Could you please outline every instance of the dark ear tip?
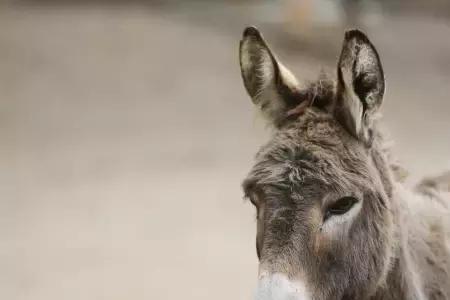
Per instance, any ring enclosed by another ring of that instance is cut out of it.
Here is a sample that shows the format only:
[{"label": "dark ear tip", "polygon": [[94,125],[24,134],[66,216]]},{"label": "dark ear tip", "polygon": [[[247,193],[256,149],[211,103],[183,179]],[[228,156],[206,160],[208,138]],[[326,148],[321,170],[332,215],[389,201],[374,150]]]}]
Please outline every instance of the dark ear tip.
[{"label": "dark ear tip", "polygon": [[254,26],[249,26],[244,29],[243,36],[244,38],[250,36],[260,37],[261,35],[258,29]]},{"label": "dark ear tip", "polygon": [[350,29],[345,32],[345,40],[348,41],[352,39],[355,39],[360,40],[367,43],[370,43],[368,38],[366,34],[360,30],[358,29]]}]

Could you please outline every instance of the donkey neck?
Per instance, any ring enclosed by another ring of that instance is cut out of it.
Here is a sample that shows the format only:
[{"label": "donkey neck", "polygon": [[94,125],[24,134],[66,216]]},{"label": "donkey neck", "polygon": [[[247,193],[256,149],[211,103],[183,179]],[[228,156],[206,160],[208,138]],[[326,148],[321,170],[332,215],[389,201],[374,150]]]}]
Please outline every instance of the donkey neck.
[{"label": "donkey neck", "polygon": [[450,263],[448,259],[449,250],[448,243],[449,214],[446,206],[430,196],[409,188],[398,182],[393,183],[393,194],[391,200],[397,231],[396,248],[393,265],[390,271],[386,285],[389,289],[398,293],[397,297],[387,297],[378,299],[450,299],[450,287],[448,283],[450,279]]},{"label": "donkey neck", "polygon": [[[401,299],[424,299],[422,281],[418,274],[424,273],[417,263],[417,249],[416,245],[411,245],[411,241],[413,240],[422,245],[426,245],[426,241],[424,241],[426,234],[417,234],[418,225],[412,222],[414,218],[410,202],[412,197],[418,197],[411,191],[404,187],[398,175],[398,165],[390,150],[386,145],[385,135],[378,131],[376,135],[371,154],[372,160],[379,174],[387,196],[390,199],[392,216],[393,216],[395,242],[392,248],[391,266],[386,277],[386,280],[371,299],[375,300],[382,299],[388,300]],[[415,235],[411,236],[414,231]]]},{"label": "donkey neck", "polygon": [[[396,242],[393,246],[393,255],[391,259],[391,266],[388,272],[385,283],[381,286],[371,300],[380,300],[409,299],[414,300],[423,299],[427,299],[424,293],[424,280],[420,276],[428,271],[422,270],[423,266],[418,262],[418,258],[423,255],[422,251],[426,251],[427,245],[424,234],[412,233],[418,228],[411,221],[414,217],[406,202],[413,193],[405,188],[402,184],[394,181],[392,195],[392,209],[395,221],[395,237]],[[418,245],[423,246],[418,248]]]}]

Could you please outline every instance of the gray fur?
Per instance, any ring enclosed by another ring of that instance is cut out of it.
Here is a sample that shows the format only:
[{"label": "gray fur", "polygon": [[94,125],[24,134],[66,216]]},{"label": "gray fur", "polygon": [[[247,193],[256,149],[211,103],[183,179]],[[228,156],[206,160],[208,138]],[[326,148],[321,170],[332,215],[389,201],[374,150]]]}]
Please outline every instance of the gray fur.
[{"label": "gray fur", "polygon": [[[349,36],[357,36],[357,43],[374,50],[368,59],[373,65],[368,69],[370,74],[377,73],[370,79],[368,92],[373,94],[368,99],[356,92],[359,101],[373,101],[364,105],[361,118],[367,118],[367,122],[363,120],[364,134],[356,134],[348,119],[357,117],[344,105],[343,92],[339,76],[336,82],[322,75],[319,81],[300,91],[296,105],[309,104],[298,111],[292,105],[296,99],[288,100],[289,105],[268,119],[276,126],[276,131],[270,141],[262,147],[256,156],[255,164],[243,184],[244,192],[258,208],[257,250],[261,265],[273,272],[281,272],[293,279],[300,277],[305,278],[314,300],[350,299],[450,299],[450,229],[449,196],[450,174],[426,180],[414,190],[406,189],[398,178],[398,167],[388,149],[386,141],[378,126],[376,115],[384,94],[384,80],[380,61],[375,49],[363,33],[352,31],[346,35],[342,52],[349,47]],[[345,196],[353,196],[362,202],[361,209],[349,228],[338,237],[325,236],[322,231],[324,224],[324,213],[327,204]],[[356,81],[351,81],[354,91],[358,89]],[[354,56],[345,59],[355,60],[359,57]],[[343,61],[338,62],[338,73]]]}]

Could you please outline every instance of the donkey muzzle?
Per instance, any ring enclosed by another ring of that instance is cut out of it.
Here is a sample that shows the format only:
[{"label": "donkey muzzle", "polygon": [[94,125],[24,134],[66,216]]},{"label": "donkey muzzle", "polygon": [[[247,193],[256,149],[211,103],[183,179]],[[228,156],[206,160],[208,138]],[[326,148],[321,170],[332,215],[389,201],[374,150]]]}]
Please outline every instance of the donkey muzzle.
[{"label": "donkey muzzle", "polygon": [[292,281],[284,275],[280,273],[268,274],[262,273],[259,278],[257,289],[255,295],[255,300],[310,300],[311,298],[308,293],[306,287],[304,283],[300,281]]}]

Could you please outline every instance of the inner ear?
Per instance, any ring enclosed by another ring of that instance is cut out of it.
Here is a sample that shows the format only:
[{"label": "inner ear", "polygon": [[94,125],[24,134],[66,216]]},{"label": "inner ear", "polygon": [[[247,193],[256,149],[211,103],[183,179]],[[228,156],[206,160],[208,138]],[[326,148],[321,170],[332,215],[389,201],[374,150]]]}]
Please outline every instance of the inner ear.
[{"label": "inner ear", "polygon": [[338,93],[336,109],[336,114],[339,120],[348,130],[351,134],[369,144],[371,140],[371,127],[376,114],[383,101],[385,86],[384,75],[383,70],[379,56],[375,48],[364,33],[358,30],[351,30],[346,32],[342,50],[338,65]]},{"label": "inner ear", "polygon": [[258,106],[268,119],[276,125],[284,118],[288,110],[298,105],[301,100],[301,95],[298,82],[294,75],[278,60],[269,47],[258,30],[254,27],[249,27],[244,30],[243,37],[240,43],[240,49],[239,54],[242,78],[246,89],[254,104]]}]

